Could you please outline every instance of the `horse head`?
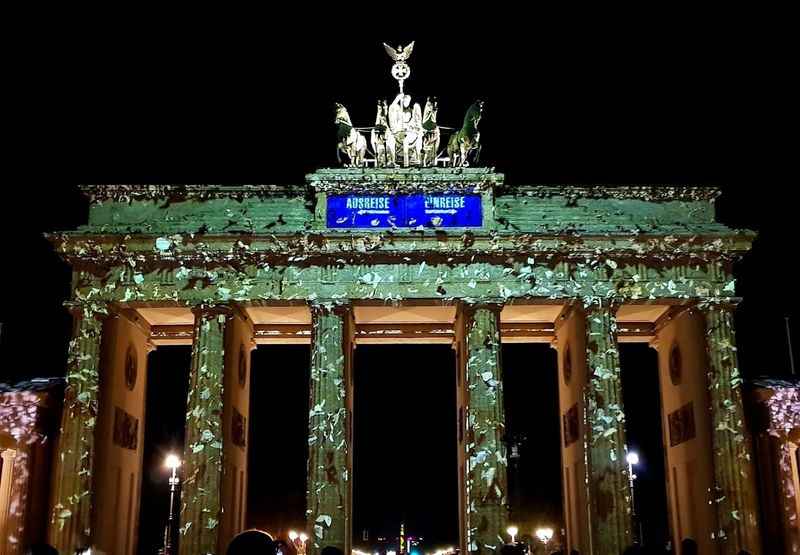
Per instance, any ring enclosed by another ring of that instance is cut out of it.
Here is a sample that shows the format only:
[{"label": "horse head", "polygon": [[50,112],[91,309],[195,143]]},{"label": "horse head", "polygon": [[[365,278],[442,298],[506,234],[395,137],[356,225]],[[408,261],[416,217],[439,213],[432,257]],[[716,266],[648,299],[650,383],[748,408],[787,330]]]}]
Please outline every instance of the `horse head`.
[{"label": "horse head", "polygon": [[476,100],[470,107],[467,113],[467,117],[476,127],[481,117],[484,105],[484,102],[481,100]]},{"label": "horse head", "polygon": [[350,119],[349,114],[347,110],[343,105],[339,103],[335,103],[335,108],[336,116],[335,123],[338,125],[346,125],[352,127],[352,123]]}]

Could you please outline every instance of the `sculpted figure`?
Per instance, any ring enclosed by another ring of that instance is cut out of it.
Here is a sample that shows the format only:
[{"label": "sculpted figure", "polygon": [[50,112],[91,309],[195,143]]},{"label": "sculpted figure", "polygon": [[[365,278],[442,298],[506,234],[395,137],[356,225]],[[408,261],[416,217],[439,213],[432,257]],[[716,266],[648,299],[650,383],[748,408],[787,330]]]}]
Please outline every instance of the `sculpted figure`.
[{"label": "sculpted figure", "polygon": [[435,166],[440,143],[441,133],[440,129],[437,123],[438,101],[436,97],[428,97],[425,107],[422,123],[423,132],[422,149],[423,149],[422,162],[422,166]]},{"label": "sculpted figure", "polygon": [[337,129],[337,160],[341,163],[340,153],[344,153],[348,159],[345,164],[347,166],[360,167],[364,165],[367,143],[366,138],[357,130],[353,126],[346,108],[341,103],[336,103],[336,117],[335,122]]},{"label": "sculpted figure", "polygon": [[462,128],[452,135],[449,140],[447,149],[450,162],[452,166],[468,166],[470,154],[474,152],[474,161],[477,163],[479,159],[480,149],[480,134],[478,130],[478,125],[482,115],[483,101],[479,100],[470,106],[465,116]]},{"label": "sculpted figure", "polygon": [[397,143],[403,147],[403,166],[409,166],[412,161],[412,153],[417,164],[421,160],[422,150],[422,114],[418,102],[411,106],[411,97],[402,93],[397,95],[389,108],[389,125]]},{"label": "sculpted figure", "polygon": [[373,151],[375,155],[375,163],[377,167],[390,167],[395,165],[396,151],[395,135],[390,131],[389,124],[388,106],[385,100],[379,100],[378,103],[375,125],[371,132],[371,143]]}]

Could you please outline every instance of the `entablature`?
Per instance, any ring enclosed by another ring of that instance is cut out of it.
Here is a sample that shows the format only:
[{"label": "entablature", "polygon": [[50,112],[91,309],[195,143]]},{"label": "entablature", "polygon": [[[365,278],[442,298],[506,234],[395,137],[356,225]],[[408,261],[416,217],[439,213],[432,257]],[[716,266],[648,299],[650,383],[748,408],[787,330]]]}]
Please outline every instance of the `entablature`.
[{"label": "entablature", "polygon": [[544,255],[548,260],[607,261],[609,265],[628,260],[659,266],[665,263],[696,264],[711,260],[736,260],[751,248],[754,233],[691,235],[674,234],[666,236],[649,234],[627,235],[545,235],[499,232],[483,235],[465,232],[457,236],[426,231],[398,236],[392,233],[342,233],[322,232],[286,235],[225,235],[175,234],[164,236],[138,234],[128,235],[65,233],[48,235],[57,252],[73,265],[92,264],[109,267],[121,263],[135,266],[138,261],[146,265],[186,262],[256,264],[290,262],[301,265],[325,265],[356,262],[432,260],[453,263],[483,259],[488,261],[499,258]]},{"label": "entablature", "polygon": [[142,266],[119,265],[112,268],[89,268],[75,271],[73,294],[76,300],[132,303],[172,303],[195,305],[223,302],[312,301],[316,299],[350,299],[392,302],[420,299],[446,302],[497,299],[507,302],[548,299],[552,300],[614,298],[627,300],[731,298],[735,290],[729,269],[721,263],[709,263],[692,266],[653,266],[619,263],[613,261],[555,262],[523,256],[488,262],[478,261],[459,263],[438,262],[433,260],[415,262],[367,263],[347,262],[344,258],[328,266],[272,263],[250,264],[235,260],[229,264],[163,265],[147,269]]},{"label": "entablature", "polygon": [[[717,234],[738,233],[715,220],[714,203],[720,189],[714,187],[637,185],[528,185],[508,186],[503,175],[490,168],[324,168],[308,175],[306,184],[294,185],[88,185],[81,187],[90,200],[89,221],[78,230],[86,234],[171,234],[178,233],[248,235],[320,232],[341,232],[340,226],[332,227],[326,212],[334,196],[398,197],[412,195],[471,195],[480,197],[480,223],[458,224],[437,217],[414,226],[402,223],[380,224],[396,235],[412,235],[420,231],[457,236],[468,230],[480,235],[501,231],[524,234]],[[369,219],[351,226],[354,233],[374,232]]]}]

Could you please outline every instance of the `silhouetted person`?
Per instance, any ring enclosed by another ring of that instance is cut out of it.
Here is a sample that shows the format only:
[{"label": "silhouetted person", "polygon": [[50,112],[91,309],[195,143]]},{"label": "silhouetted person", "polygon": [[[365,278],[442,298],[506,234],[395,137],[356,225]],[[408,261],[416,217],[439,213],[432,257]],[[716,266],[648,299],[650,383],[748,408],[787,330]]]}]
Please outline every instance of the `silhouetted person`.
[{"label": "silhouetted person", "polygon": [[343,551],[338,548],[333,546],[327,546],[322,549],[321,554],[322,555],[343,555]]},{"label": "silhouetted person", "polygon": [[227,555],[276,555],[276,545],[270,535],[260,530],[249,530],[239,534],[231,541],[226,552]]},{"label": "silhouetted person", "polygon": [[681,555],[698,555],[698,546],[695,540],[688,538],[684,538],[681,543]]},{"label": "silhouetted person", "polygon": [[504,544],[500,549],[500,555],[524,555],[529,552],[526,544],[521,542],[510,544]]}]

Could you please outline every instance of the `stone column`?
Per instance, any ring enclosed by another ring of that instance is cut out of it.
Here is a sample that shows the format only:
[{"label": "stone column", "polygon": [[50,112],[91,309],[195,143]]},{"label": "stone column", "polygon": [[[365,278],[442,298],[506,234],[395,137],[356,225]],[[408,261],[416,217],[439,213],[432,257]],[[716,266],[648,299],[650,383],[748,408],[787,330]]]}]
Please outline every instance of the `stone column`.
[{"label": "stone column", "polygon": [[331,303],[312,304],[312,342],[309,402],[309,453],[307,487],[307,530],[309,537],[309,554],[316,555],[325,547],[330,546],[340,549],[346,554],[350,552],[351,536],[351,508],[350,489],[351,471],[349,467],[350,429],[346,383],[350,356],[350,309],[345,306],[335,306]]},{"label": "stone column", "polygon": [[91,538],[91,519],[95,449],[95,429],[98,407],[99,377],[103,320],[108,312],[104,303],[67,303],[74,317],[73,335],[69,344],[66,383],[62,416],[53,476],[52,497],[48,530],[48,541],[61,553],[73,553],[82,538]]},{"label": "stone column", "polygon": [[508,514],[507,499],[507,464],[505,438],[505,415],[502,379],[500,328],[500,316],[501,304],[487,304],[464,305],[463,323],[464,329],[467,400],[467,438],[465,443],[466,469],[464,488],[466,508],[465,523],[467,550],[473,553],[495,552],[504,544]]},{"label": "stone column", "polygon": [[[14,479],[14,462],[17,452],[13,449],[5,449],[0,454],[2,460],[0,476],[0,555],[6,555],[10,552],[8,544],[8,539],[11,534],[9,523],[9,513],[12,491],[12,486]],[[16,529],[13,535],[16,535]]]},{"label": "stone column", "polygon": [[721,553],[734,555],[743,549],[754,555],[762,552],[758,517],[758,504],[755,481],[751,439],[745,423],[741,389],[741,376],[739,371],[733,319],[733,305],[725,303],[706,306],[704,312],[706,324],[706,345],[709,368],[708,381],[711,403],[712,437],[715,489],[713,499],[716,505],[718,524],[717,538],[721,547]]},{"label": "stone column", "polygon": [[224,338],[227,320],[231,311],[226,307],[202,307],[194,310],[195,318],[192,357],[187,404],[186,424],[180,518],[180,555],[206,555],[218,553],[218,536],[221,514],[221,496],[223,457],[223,430],[222,425],[224,361]]},{"label": "stone column", "polygon": [[592,537],[592,553],[596,555],[620,555],[632,542],[632,509],[626,455],[625,417],[623,405],[620,363],[617,340],[616,303],[605,299],[593,299],[585,303],[587,373],[588,377],[584,396],[585,414],[585,442]]}]

